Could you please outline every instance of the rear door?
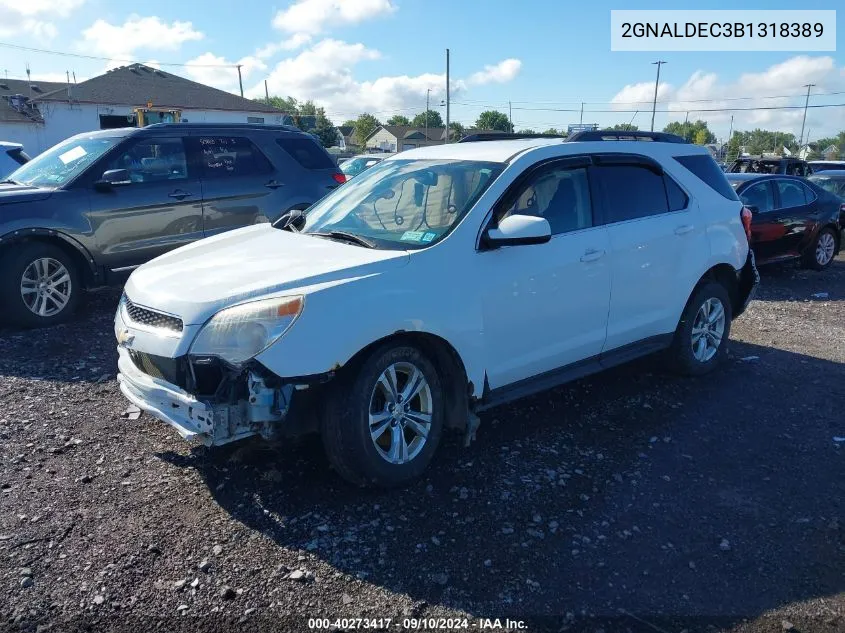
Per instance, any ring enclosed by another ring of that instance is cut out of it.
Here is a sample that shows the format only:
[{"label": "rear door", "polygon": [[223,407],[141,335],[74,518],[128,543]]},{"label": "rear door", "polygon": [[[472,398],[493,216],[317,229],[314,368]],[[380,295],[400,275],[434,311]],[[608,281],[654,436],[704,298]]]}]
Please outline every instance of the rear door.
[{"label": "rear door", "polygon": [[185,137],[180,136],[142,137],[132,140],[118,152],[116,158],[104,160],[102,170],[98,167],[94,179],[98,179],[104,171],[115,169],[127,169],[130,180],[102,191],[91,185],[89,218],[97,248],[101,254],[101,263],[113,271],[128,270],[170,250],[202,237],[202,204],[200,182],[194,166],[188,159]]},{"label": "rear door", "polygon": [[778,251],[791,256],[796,256],[800,254],[812,237],[815,223],[812,217],[812,205],[817,197],[813,191],[799,180],[779,178],[775,180],[778,208],[776,212],[777,220],[781,226],[783,233],[779,241]]},{"label": "rear door", "polygon": [[612,288],[604,352],[675,331],[679,312],[698,279],[701,264],[709,255],[709,245],[698,206],[668,174],[664,174],[660,165],[648,158],[634,155],[595,156],[597,163],[593,168],[602,196],[602,218],[608,229],[612,278]]},{"label": "rear door", "polygon": [[782,238],[784,234],[784,229],[780,222],[777,211],[777,199],[773,180],[769,179],[750,184],[738,193],[743,204],[751,208],[753,213],[751,230],[752,234],[750,245],[754,249],[755,255],[760,261],[776,258],[784,255]]},{"label": "rear door", "polygon": [[249,137],[242,134],[203,134],[193,137],[192,142],[198,157],[201,180],[203,227],[204,235],[208,236],[248,225],[273,221],[281,214],[284,183],[282,175]]}]

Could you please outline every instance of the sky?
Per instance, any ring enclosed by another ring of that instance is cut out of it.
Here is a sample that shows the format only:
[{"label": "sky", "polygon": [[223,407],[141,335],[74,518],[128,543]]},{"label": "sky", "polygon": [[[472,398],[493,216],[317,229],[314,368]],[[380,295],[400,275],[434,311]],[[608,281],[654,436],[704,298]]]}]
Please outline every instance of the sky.
[{"label": "sky", "polygon": [[[800,132],[803,110],[702,112],[707,109],[803,104],[806,83],[815,83],[811,104],[845,104],[845,35],[839,35],[836,53],[767,52],[610,52],[610,12],[611,8],[797,9],[796,3],[779,0],[686,3],[651,1],[642,6],[597,0],[588,3],[547,0],[300,0],[219,2],[188,0],[172,3],[117,3],[112,0],[0,0],[0,77],[25,78],[28,64],[34,79],[64,81],[68,70],[80,81],[133,60],[238,94],[237,64],[241,65],[245,97],[263,97],[266,79],[270,94],[315,100],[337,125],[366,111],[385,121],[395,113],[410,117],[424,110],[429,89],[431,107],[445,116],[445,49],[451,50],[452,119],[470,126],[484,109],[510,110],[515,128],[542,130],[580,122],[583,101],[583,122],[607,125],[632,121],[644,130],[650,127],[656,58],[668,61],[661,71],[655,130],[672,120],[704,119],[722,140],[733,130],[758,127],[796,133]],[[805,135],[813,139],[845,130],[845,106],[809,109]],[[835,9],[840,2],[802,0],[801,9]],[[837,34],[845,34],[845,9],[837,13]],[[61,52],[66,55],[22,50],[14,46]]]}]

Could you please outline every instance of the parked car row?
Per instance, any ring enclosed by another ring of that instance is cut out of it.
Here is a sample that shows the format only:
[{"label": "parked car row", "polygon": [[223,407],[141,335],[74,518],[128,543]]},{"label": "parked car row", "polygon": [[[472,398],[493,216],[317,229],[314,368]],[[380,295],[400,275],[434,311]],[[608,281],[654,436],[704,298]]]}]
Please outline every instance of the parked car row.
[{"label": "parked car row", "polygon": [[3,317],[22,326],[48,326],[67,319],[79,303],[83,288],[123,282],[134,268],[179,246],[242,226],[274,221],[287,211],[305,209],[346,180],[333,160],[311,136],[286,126],[187,124],[183,123],[98,131],[77,135],[51,148],[9,175],[0,185],[0,300],[6,308]]}]

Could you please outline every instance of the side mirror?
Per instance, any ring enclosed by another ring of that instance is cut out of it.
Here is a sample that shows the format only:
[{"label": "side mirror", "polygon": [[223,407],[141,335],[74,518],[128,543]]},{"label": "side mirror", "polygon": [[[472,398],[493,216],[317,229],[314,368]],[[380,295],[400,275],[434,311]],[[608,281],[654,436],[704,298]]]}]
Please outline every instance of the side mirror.
[{"label": "side mirror", "polygon": [[489,229],[485,235],[485,242],[488,247],[493,248],[505,246],[540,244],[548,242],[551,238],[551,231],[549,223],[545,218],[525,215],[511,215],[502,220],[497,227]]},{"label": "side mirror", "polygon": [[282,214],[274,224],[275,227],[281,229],[299,231],[305,226],[306,220],[306,214],[301,209],[292,209]]},{"label": "side mirror", "polygon": [[94,183],[96,188],[103,191],[109,190],[115,186],[128,185],[132,183],[128,169],[114,169],[105,171],[100,179]]}]

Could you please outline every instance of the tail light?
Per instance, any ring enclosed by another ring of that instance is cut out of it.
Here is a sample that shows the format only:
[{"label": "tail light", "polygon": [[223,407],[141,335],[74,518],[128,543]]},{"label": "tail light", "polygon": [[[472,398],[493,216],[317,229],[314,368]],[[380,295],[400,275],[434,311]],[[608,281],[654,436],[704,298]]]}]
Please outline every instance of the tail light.
[{"label": "tail light", "polygon": [[332,177],[339,184],[344,184],[346,181],[346,175],[341,172],[337,172],[339,173],[334,173]]},{"label": "tail light", "polygon": [[751,232],[752,216],[752,211],[743,205],[741,212],[741,219],[747,238],[750,244],[752,234]]}]

